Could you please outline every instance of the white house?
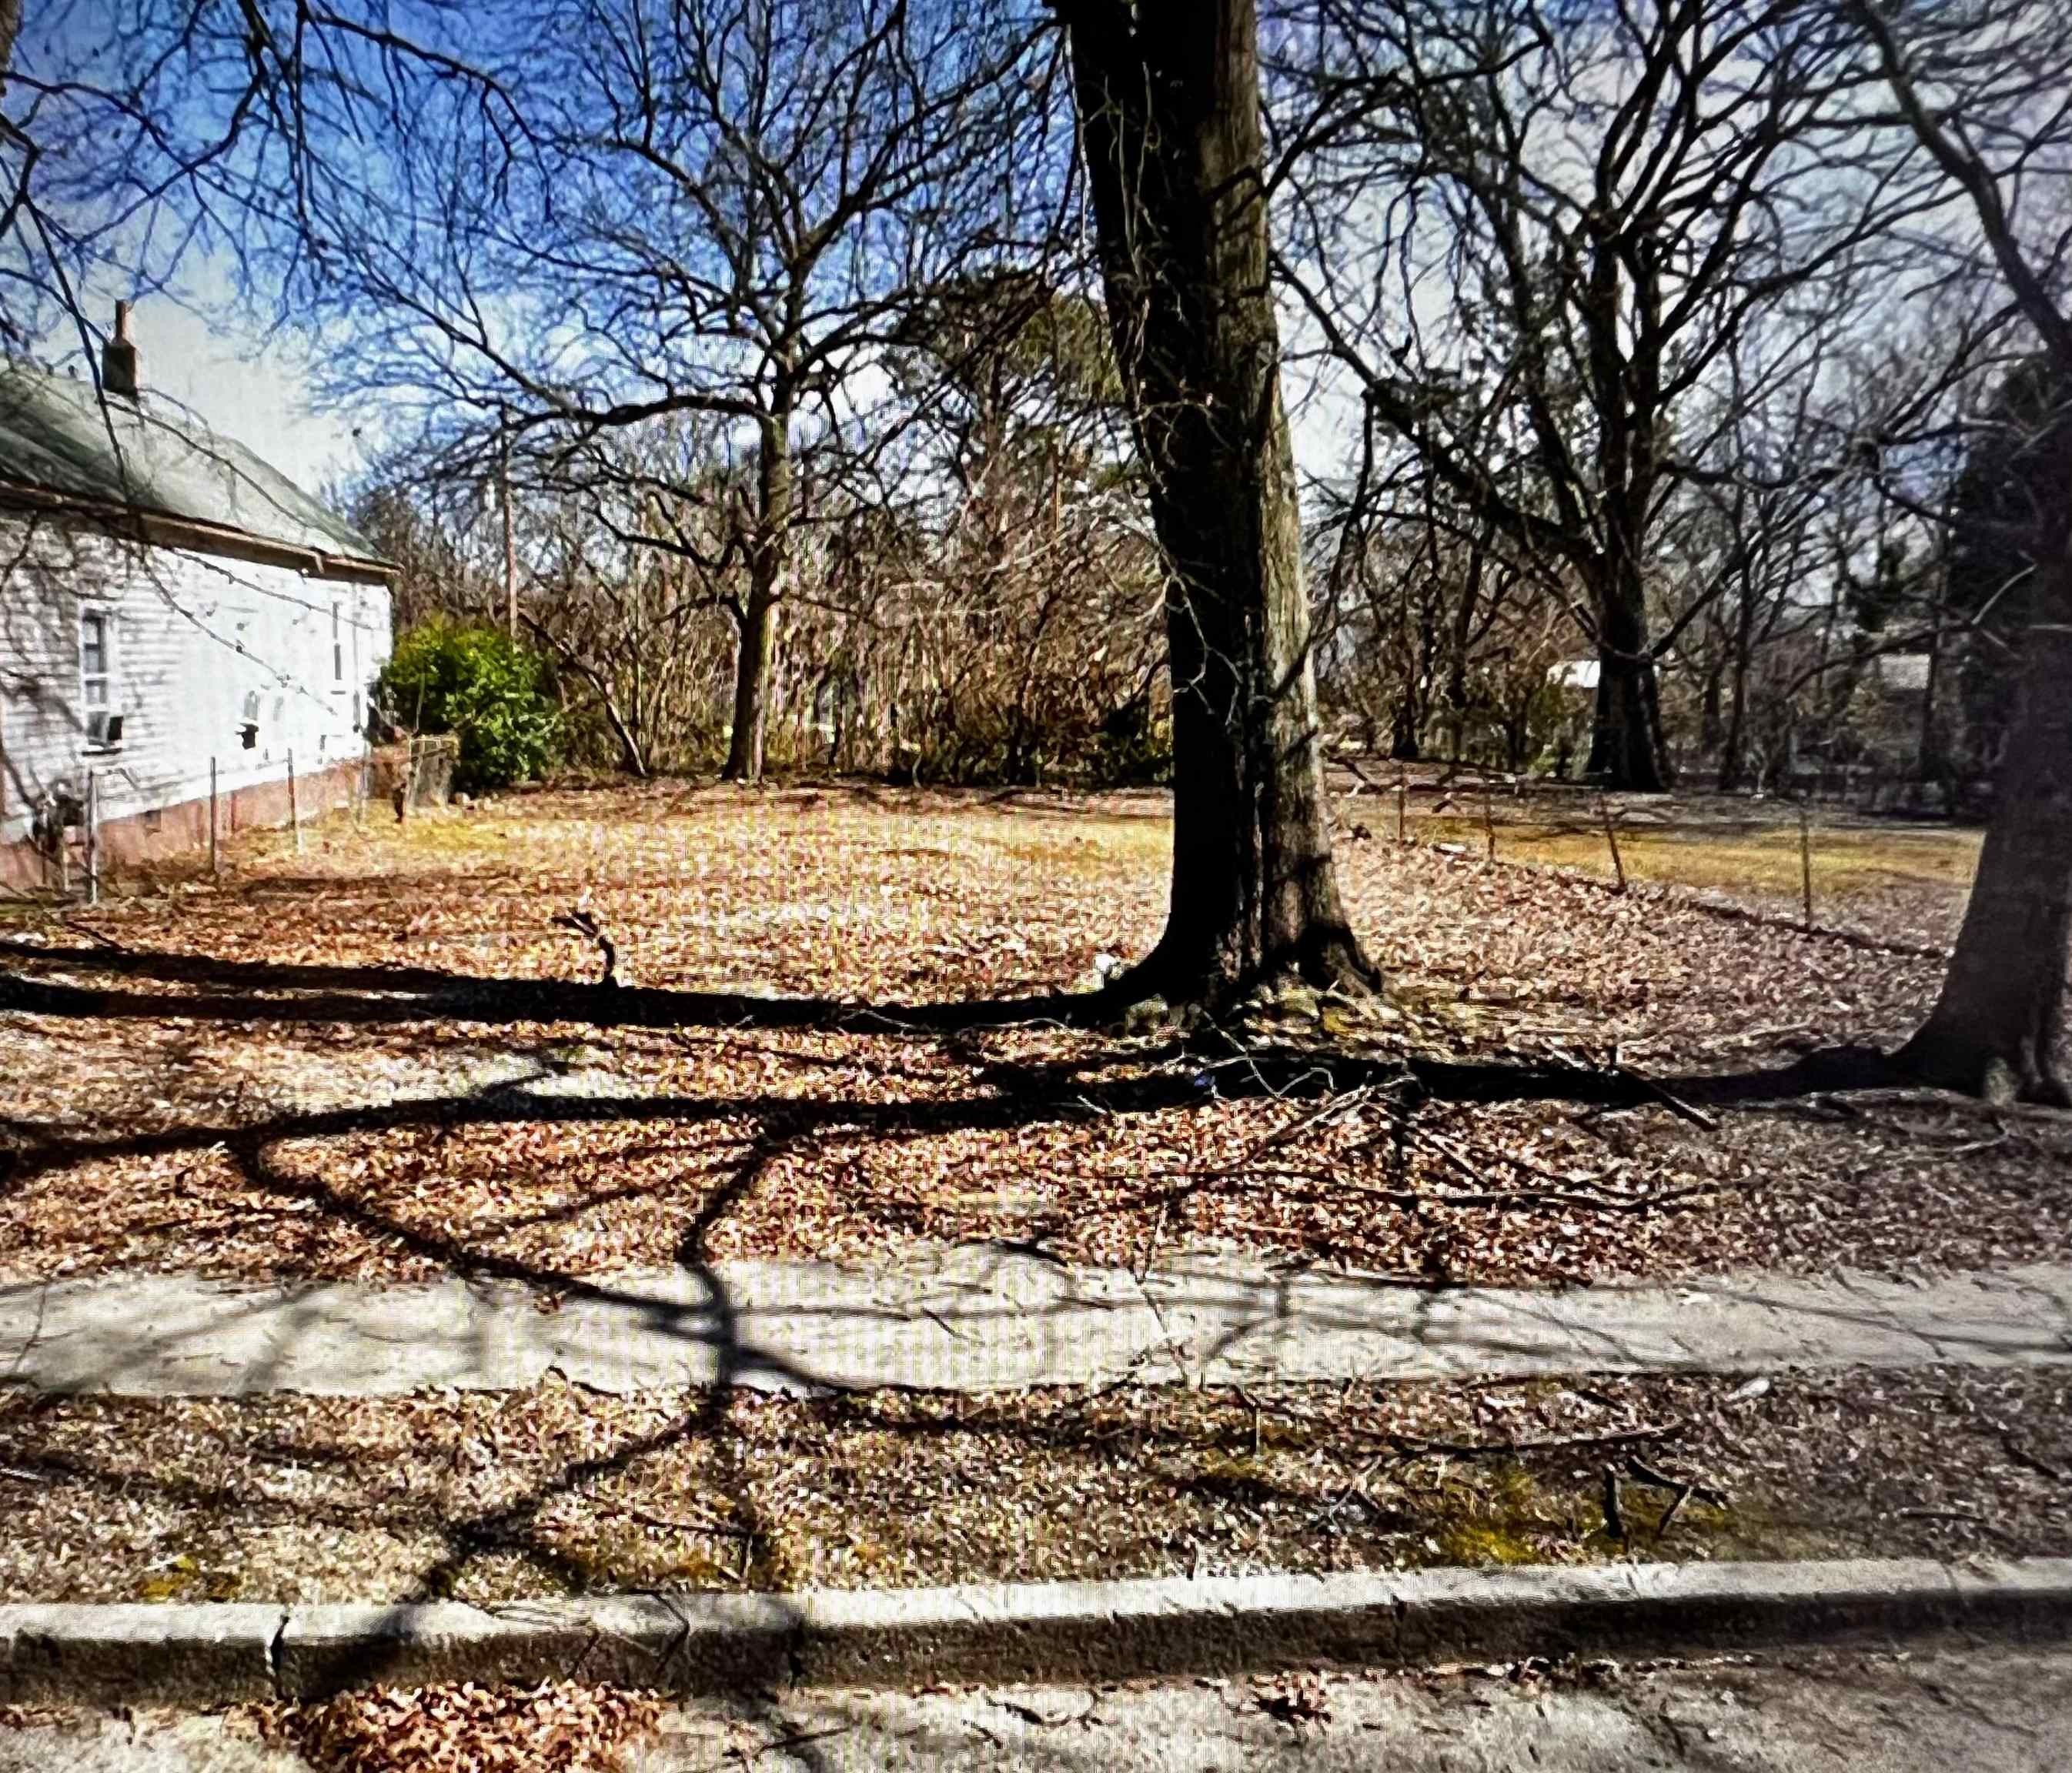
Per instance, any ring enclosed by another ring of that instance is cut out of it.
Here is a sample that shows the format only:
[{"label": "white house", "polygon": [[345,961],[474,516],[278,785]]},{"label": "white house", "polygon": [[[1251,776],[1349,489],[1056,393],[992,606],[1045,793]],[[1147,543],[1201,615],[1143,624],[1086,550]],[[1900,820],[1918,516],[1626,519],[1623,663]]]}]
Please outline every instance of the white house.
[{"label": "white house", "polygon": [[0,364],[0,876],[21,884],[47,879],[68,828],[76,844],[91,782],[103,855],[121,860],[207,842],[213,784],[220,829],[285,819],[291,756],[305,811],[336,803],[349,792],[364,750],[368,692],[392,646],[391,567],[343,520],[242,446],[142,388],[121,308],[104,359],[102,387],[19,364]]}]

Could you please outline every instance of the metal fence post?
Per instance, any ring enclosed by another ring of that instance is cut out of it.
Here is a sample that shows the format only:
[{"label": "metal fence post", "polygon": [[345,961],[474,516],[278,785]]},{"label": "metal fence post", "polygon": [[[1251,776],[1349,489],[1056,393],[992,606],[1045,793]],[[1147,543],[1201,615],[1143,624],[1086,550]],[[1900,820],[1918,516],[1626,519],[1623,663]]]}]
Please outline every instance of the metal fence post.
[{"label": "metal fence post", "polygon": [[99,903],[100,863],[98,837],[99,808],[98,770],[89,770],[87,774],[85,805],[85,857],[87,903],[91,906]]},{"label": "metal fence post", "polygon": [[1606,837],[1617,882],[1617,890],[1622,893],[1626,890],[1626,879],[1616,834],[1616,828],[1607,797],[1601,791],[1598,798],[1601,817]]},{"label": "metal fence post", "polygon": [[287,782],[291,827],[294,849],[297,854],[302,854],[303,848],[294,750],[291,746],[287,752]]},{"label": "metal fence post", "polygon": [[1804,928],[1810,931],[1814,928],[1814,903],[1811,856],[1810,820],[1807,807],[1802,802],[1799,808],[1802,871],[1802,893]]},{"label": "metal fence post", "polygon": [[212,876],[220,873],[219,824],[219,768],[217,757],[212,754],[209,765],[209,798],[208,860]]}]

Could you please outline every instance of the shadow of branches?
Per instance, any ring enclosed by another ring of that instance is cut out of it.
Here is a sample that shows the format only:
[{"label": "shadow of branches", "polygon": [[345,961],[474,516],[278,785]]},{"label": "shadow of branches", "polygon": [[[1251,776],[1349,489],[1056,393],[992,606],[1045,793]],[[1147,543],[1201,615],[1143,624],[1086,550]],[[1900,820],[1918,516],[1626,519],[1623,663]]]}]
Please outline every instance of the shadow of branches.
[{"label": "shadow of branches", "polygon": [[[63,950],[0,942],[0,1011],[87,1022],[210,1021],[259,1024],[577,1025],[687,1031],[757,1028],[863,1033],[950,1045],[976,1062],[970,1092],[946,1099],[812,1099],[771,1093],[553,1095],[506,1084],[323,1110],[265,1111],[101,1134],[12,1120],[0,1163],[0,1190],[21,1189],[40,1176],[89,1160],[223,1151],[253,1194],[294,1200],[458,1278],[510,1282],[556,1302],[568,1296],[638,1308],[652,1325],[713,1351],[716,1380],[691,1410],[656,1430],[554,1469],[520,1493],[443,1523],[444,1554],[423,1572],[409,1599],[450,1595],[471,1565],[487,1554],[520,1556],[553,1585],[586,1586],[590,1573],[557,1551],[537,1525],[556,1504],[666,1450],[703,1441],[721,1463],[747,1572],[771,1565],[740,1443],[726,1432],[730,1398],[750,1379],[824,1391],[824,1381],[747,1336],[709,1250],[713,1233],[777,1162],[835,1134],[892,1141],[1180,1109],[1218,1099],[1281,1098],[1295,1103],[1366,1090],[1400,1120],[1426,1104],[1554,1101],[1596,1108],[1662,1107],[1665,1100],[1693,1113],[1888,1081],[1875,1054],[1844,1050],[1782,1067],[1647,1079],[1625,1069],[1520,1061],[1463,1061],[1312,1041],[1280,1032],[1238,1044],[1227,1036],[1123,1042],[1056,1060],[983,1057],[960,1045],[975,1031],[1044,1025],[1097,1029],[1120,1008],[1112,995],[1092,994],[935,1003],[868,1003],[474,976],[427,968],[280,965],[115,947]],[[593,1275],[443,1236],[278,1159],[282,1144],[422,1127],[511,1127],[541,1123],[747,1124],[746,1145],[680,1229],[675,1260],[697,1283],[692,1303],[668,1303],[629,1294]],[[1146,1188],[1133,1206],[1163,1209],[1214,1179],[1202,1176]],[[180,990],[117,989],[39,976],[52,967]],[[339,1668],[342,1681],[380,1679],[380,1659]]]}]

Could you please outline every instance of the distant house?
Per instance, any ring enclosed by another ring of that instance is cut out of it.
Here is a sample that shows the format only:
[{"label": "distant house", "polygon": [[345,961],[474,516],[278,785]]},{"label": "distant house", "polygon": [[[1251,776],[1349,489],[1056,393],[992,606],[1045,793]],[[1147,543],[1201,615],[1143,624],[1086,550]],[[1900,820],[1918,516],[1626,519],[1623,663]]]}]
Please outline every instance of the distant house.
[{"label": "distant house", "polygon": [[291,753],[304,810],[335,804],[349,791],[368,721],[368,692],[392,647],[391,567],[343,520],[247,449],[140,387],[125,310],[118,309],[117,334],[105,349],[102,387],[16,363],[0,364],[0,876],[19,884],[47,879],[67,842],[76,844],[91,778],[103,854],[119,860],[207,842],[213,761],[221,829],[285,819]]},{"label": "distant house", "polygon": [[1876,657],[1872,661],[1873,675],[1881,690],[1889,695],[1918,696],[1927,692],[1934,663],[1928,653],[1887,653]]}]

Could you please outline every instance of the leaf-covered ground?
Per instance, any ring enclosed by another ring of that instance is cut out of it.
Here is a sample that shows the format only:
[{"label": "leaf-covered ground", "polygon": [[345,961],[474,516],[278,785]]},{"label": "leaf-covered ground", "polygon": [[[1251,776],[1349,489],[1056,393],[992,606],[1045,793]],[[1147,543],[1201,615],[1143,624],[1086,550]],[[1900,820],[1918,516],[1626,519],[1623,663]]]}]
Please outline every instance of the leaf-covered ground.
[{"label": "leaf-covered ground", "polygon": [[2072,1381],[2063,1371],[1926,1370],[1276,1388],[1054,1390],[972,1398],[878,1391],[817,1400],[679,1391],[607,1398],[554,1381],[528,1392],[370,1399],[137,1400],[0,1397],[0,1599],[69,1601],[495,1599],[580,1591],[895,1586],[1197,1573],[1646,1559],[2072,1553]]},{"label": "leaf-covered ground", "polygon": [[[2072,1120],[1909,1092],[1840,1096],[1774,1073],[1811,1049],[1901,1038],[1931,1000],[1939,963],[1916,951],[1925,922],[1955,917],[1961,889],[1897,922],[1892,941],[1806,933],[1651,885],[1631,891],[1393,840],[1373,795],[1340,803],[1342,868],[1355,921],[1396,993],[1382,1015],[1297,1003],[1242,1052],[957,1008],[1068,989],[1155,938],[1166,900],[1166,811],[1159,796],[998,796],[844,788],[754,792],[661,786],[538,794],[410,823],[323,825],[300,855],[278,834],[240,840],[222,880],[165,873],[67,921],[20,913],[0,946],[0,1053],[13,1083],[0,1151],[0,1276],[183,1268],[234,1278],[425,1278],[453,1270],[556,1277],[742,1254],[865,1256],[920,1239],[1013,1237],[1069,1258],[1141,1263],[1182,1246],[1221,1242],[1345,1262],[1422,1280],[1545,1283],[1749,1267],[1984,1266],[2063,1257],[2072,1246]],[[579,911],[616,948],[618,987],[598,988],[598,943],[560,920]]]}]

